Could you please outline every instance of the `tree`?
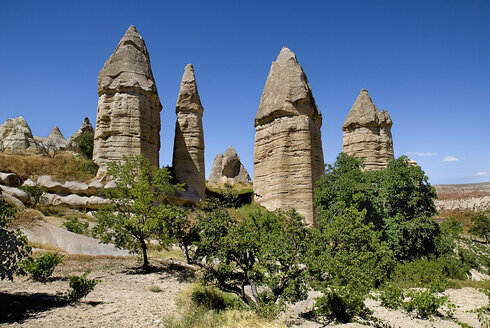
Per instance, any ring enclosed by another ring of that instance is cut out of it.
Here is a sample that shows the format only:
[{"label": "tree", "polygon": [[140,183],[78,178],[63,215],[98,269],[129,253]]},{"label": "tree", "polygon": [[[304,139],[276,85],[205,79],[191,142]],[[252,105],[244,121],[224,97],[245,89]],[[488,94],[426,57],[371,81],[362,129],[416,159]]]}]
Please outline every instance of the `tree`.
[{"label": "tree", "polygon": [[46,140],[46,141],[39,143],[38,144],[40,150],[43,155],[48,157],[50,158],[54,158],[58,152],[59,147],[58,146],[54,141],[50,140]]},{"label": "tree", "polygon": [[472,218],[472,222],[473,224],[469,230],[469,233],[482,238],[488,243],[490,240],[490,217],[486,214],[482,213],[478,213]]},{"label": "tree", "polygon": [[80,150],[81,153],[88,159],[92,159],[93,155],[94,139],[94,133],[92,132],[86,132],[81,135],[77,145]]},{"label": "tree", "polygon": [[11,231],[7,228],[14,218],[15,208],[4,200],[0,200],[0,277],[2,280],[6,278],[12,280],[15,273],[19,271],[18,263],[25,257],[29,255],[30,249],[27,245],[27,238],[18,230]]},{"label": "tree", "polygon": [[133,252],[141,253],[143,257],[143,269],[148,271],[149,267],[147,252],[147,244],[150,239],[158,240],[162,246],[167,247],[171,241],[171,234],[169,222],[182,214],[181,210],[171,203],[169,198],[178,190],[183,190],[182,185],[171,185],[170,180],[170,172],[165,168],[158,168],[151,166],[148,160],[142,156],[124,157],[122,162],[108,162],[108,175],[114,178],[115,185],[114,189],[105,189],[106,197],[112,201],[109,206],[98,211],[96,215],[98,222],[94,230],[104,243],[114,243],[117,247],[126,248]]}]

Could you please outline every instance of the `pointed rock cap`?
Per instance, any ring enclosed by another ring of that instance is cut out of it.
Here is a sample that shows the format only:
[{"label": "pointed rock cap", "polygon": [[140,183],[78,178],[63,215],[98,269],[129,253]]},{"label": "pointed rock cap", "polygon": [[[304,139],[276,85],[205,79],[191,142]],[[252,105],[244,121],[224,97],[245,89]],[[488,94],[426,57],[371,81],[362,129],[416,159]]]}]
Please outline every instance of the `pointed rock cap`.
[{"label": "pointed rock cap", "polygon": [[378,109],[374,104],[366,89],[361,89],[361,90],[345,121],[343,125],[342,130],[351,129],[358,127],[374,127],[391,126],[392,122],[390,117],[387,111],[383,110],[381,113]]},{"label": "pointed rock cap", "polygon": [[87,132],[94,132],[93,126],[92,126],[88,117],[85,117],[83,122],[79,130],[83,131],[84,133]]},{"label": "pointed rock cap", "polygon": [[239,174],[240,164],[240,159],[238,155],[232,146],[229,146],[225,153],[223,157],[222,166],[222,174],[227,177],[234,177]]},{"label": "pointed rock cap", "polygon": [[105,63],[102,69],[99,73],[98,82],[98,89],[99,97],[102,93],[109,92],[131,90],[137,89],[149,92],[157,92],[155,83],[151,68],[149,55],[144,40],[132,24],[127,30],[114,52]]},{"label": "pointed rock cap", "polygon": [[263,91],[261,101],[255,119],[255,126],[264,124],[270,122],[278,117],[286,116],[307,115],[321,123],[321,114],[314,100],[310,86],[306,76],[295,55],[289,48],[283,47],[278,56],[275,62],[273,62]]},{"label": "pointed rock cap", "polygon": [[55,140],[60,139],[66,140],[65,139],[58,126],[55,126],[50,133],[47,138],[47,139],[51,139]]},{"label": "pointed rock cap", "polygon": [[202,115],[203,109],[200,99],[197,87],[194,71],[192,64],[188,64],[185,68],[181,83],[177,101],[176,106],[176,112],[187,111],[194,112],[198,113]]}]

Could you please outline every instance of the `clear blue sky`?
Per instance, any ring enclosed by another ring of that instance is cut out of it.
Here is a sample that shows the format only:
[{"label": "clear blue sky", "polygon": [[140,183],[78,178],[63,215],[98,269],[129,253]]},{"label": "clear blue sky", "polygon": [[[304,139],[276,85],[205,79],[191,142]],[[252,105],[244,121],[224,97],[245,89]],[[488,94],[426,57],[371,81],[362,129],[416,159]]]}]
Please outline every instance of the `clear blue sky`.
[{"label": "clear blue sky", "polygon": [[326,163],[332,163],[341,150],[342,140],[341,126],[362,87],[367,89],[378,108],[388,110],[394,123],[392,130],[396,157],[407,154],[421,165],[428,175],[432,184],[490,181],[490,0],[434,1],[105,1],[39,1],[1,0],[0,7],[0,123],[11,117],[24,116],[35,135],[46,136],[56,124],[67,138],[79,128],[85,115],[95,124],[97,104],[97,74],[129,26],[135,25],[147,44],[160,97],[163,105],[160,162],[163,166],[171,164],[175,121],[175,106],[181,78],[186,64],[194,65],[204,113],[206,172],[208,177],[214,157],[231,145],[236,149],[249,173],[253,175],[254,118],[271,64],[283,46],[288,46],[296,54],[308,77],[317,103],[323,115],[322,140]]}]

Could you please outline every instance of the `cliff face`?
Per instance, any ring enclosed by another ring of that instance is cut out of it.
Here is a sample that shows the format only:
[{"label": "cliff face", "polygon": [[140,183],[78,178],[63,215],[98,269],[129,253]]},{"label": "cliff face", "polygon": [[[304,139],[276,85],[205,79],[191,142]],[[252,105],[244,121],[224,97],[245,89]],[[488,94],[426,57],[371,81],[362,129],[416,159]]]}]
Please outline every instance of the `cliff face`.
[{"label": "cliff face", "polygon": [[148,158],[151,164],[155,166],[159,166],[160,132],[160,112],[162,108],[151,69],[149,56],[144,41],[134,26],[130,26],[120,41],[115,51],[106,62],[99,73],[98,82],[98,90],[99,98],[97,111],[96,126],[94,137],[94,159],[101,171],[105,171],[107,161],[121,160],[123,156],[142,155]]},{"label": "cliff face", "polygon": [[343,135],[343,142],[342,151],[347,154],[355,157],[364,159],[365,168],[368,170],[374,170],[383,168],[387,166],[388,162],[394,158],[391,130],[392,122],[388,112],[384,110],[380,112],[373,103],[366,89],[362,89],[350,111],[342,127]]},{"label": "cliff face", "polygon": [[306,218],[307,223],[313,224],[315,213],[313,202],[313,193],[316,183],[324,171],[323,155],[320,130],[322,122],[322,117],[313,97],[310,85],[302,68],[298,62],[294,53],[284,46],[271,68],[263,92],[261,100],[255,120],[256,129],[254,151],[254,185],[255,201],[270,210],[279,209],[295,209]]}]

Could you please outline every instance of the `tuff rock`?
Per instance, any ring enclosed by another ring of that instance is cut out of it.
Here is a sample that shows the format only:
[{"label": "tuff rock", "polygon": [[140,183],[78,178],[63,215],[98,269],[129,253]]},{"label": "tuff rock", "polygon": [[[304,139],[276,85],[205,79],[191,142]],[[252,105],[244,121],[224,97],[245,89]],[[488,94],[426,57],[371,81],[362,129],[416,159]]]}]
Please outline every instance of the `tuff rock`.
[{"label": "tuff rock", "polygon": [[117,161],[122,160],[123,156],[142,155],[149,159],[150,163],[155,166],[159,166],[160,132],[160,112],[162,108],[155,83],[151,68],[149,55],[144,41],[134,26],[130,26],[121,40],[114,52],[105,63],[98,77],[98,93],[99,97],[94,140],[94,160],[99,167],[99,175],[106,171],[106,165],[108,161]]},{"label": "tuff rock", "polygon": [[36,141],[35,141],[30,128],[25,120],[22,116],[20,116],[14,119],[7,119],[3,125],[0,125],[0,150],[8,152],[22,152],[28,149],[36,149],[37,147]]},{"label": "tuff rock", "polygon": [[173,160],[173,167],[175,175],[179,183],[185,183],[187,193],[195,193],[199,199],[204,199],[205,195],[205,173],[204,150],[204,141],[202,120],[203,110],[198,91],[193,66],[189,63],[185,68],[181,83],[176,106],[177,121],[176,121],[174,145]]},{"label": "tuff rock", "polygon": [[89,120],[86,116],[80,128],[71,135],[67,141],[66,149],[71,150],[77,150],[78,148],[78,143],[80,140],[83,134],[90,133],[94,133],[94,129]]},{"label": "tuff rock", "polygon": [[392,122],[390,116],[386,110],[380,111],[373,103],[366,89],[362,89],[350,111],[342,127],[343,135],[343,142],[342,151],[347,154],[364,160],[365,170],[375,170],[383,168],[387,166],[388,162],[394,158],[391,130]]},{"label": "tuff rock", "polygon": [[55,126],[47,137],[42,137],[34,136],[34,138],[37,142],[41,144],[44,143],[52,143],[57,149],[64,148],[67,144],[67,140],[65,139],[58,126]]},{"label": "tuff rock", "polygon": [[324,172],[323,152],[321,142],[321,132],[322,116],[316,104],[307,78],[294,53],[285,47],[281,51],[276,61],[272,63],[255,119],[254,174],[254,187],[255,201],[270,210],[279,209],[295,209],[304,216],[308,224],[313,224],[315,213],[313,202],[313,192],[317,181]]},{"label": "tuff rock", "polygon": [[245,168],[241,162],[238,155],[232,146],[229,146],[224,155],[220,153],[215,158],[212,166],[210,175],[208,181],[213,184],[222,184],[226,183],[231,184],[235,184],[239,183],[250,184],[251,180],[250,176]]}]

